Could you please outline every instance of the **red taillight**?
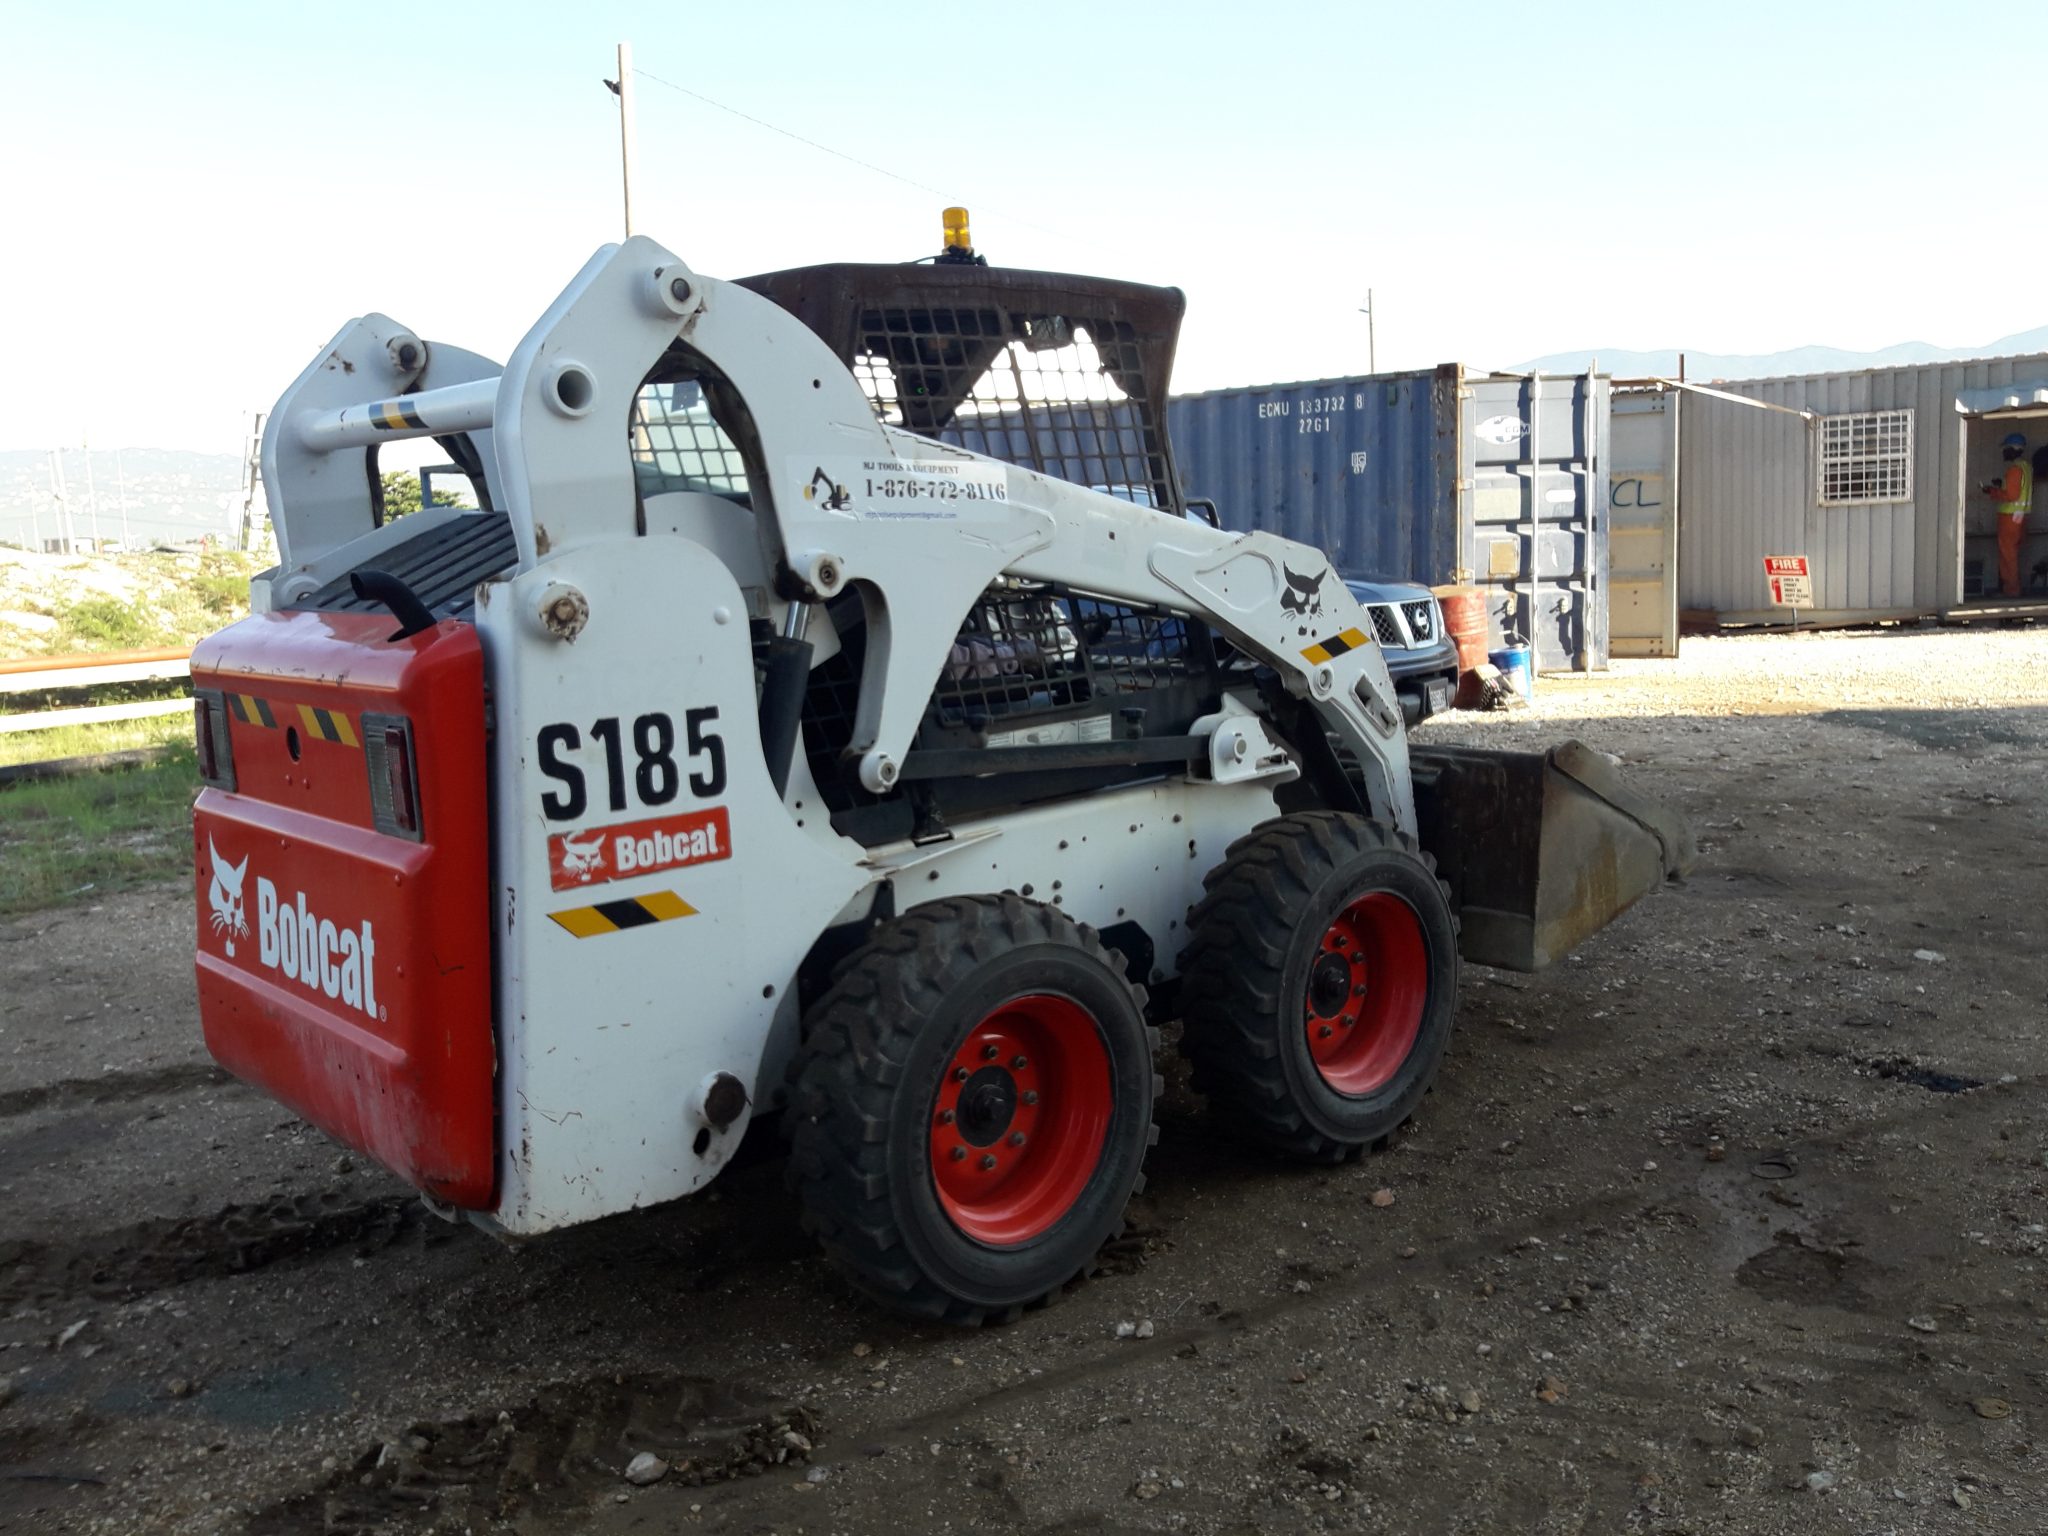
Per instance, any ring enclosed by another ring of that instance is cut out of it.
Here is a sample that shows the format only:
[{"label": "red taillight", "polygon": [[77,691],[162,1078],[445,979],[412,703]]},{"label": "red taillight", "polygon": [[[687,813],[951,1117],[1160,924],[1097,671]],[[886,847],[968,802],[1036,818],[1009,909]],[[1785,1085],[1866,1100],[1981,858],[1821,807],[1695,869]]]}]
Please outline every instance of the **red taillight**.
[{"label": "red taillight", "polygon": [[205,780],[210,780],[216,776],[216,762],[208,701],[202,697],[194,699],[194,709],[197,758],[200,776]]},{"label": "red taillight", "polygon": [[422,838],[417,775],[411,724],[407,717],[366,712],[362,717],[374,826],[380,831],[419,842]]},{"label": "red taillight", "polygon": [[410,734],[401,727],[387,727],[384,733],[386,765],[392,819],[397,829],[403,832],[416,835],[418,831],[418,819],[412,768]]},{"label": "red taillight", "polygon": [[214,690],[194,690],[194,719],[197,765],[202,782],[210,786],[231,791],[236,788],[229,720],[224,694]]}]

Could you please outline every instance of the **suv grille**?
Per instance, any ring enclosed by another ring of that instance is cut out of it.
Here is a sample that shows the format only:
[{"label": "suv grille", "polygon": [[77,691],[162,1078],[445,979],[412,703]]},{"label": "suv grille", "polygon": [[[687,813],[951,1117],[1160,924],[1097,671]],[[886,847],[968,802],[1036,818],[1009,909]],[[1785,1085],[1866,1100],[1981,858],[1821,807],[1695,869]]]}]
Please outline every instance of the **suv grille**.
[{"label": "suv grille", "polygon": [[1427,644],[1435,640],[1435,631],[1432,602],[1424,600],[1405,602],[1401,606],[1410,633],[1417,644]]},{"label": "suv grille", "polygon": [[1368,607],[1377,640],[1383,647],[1396,648],[1406,648],[1408,642],[1390,605],[1374,604]]}]

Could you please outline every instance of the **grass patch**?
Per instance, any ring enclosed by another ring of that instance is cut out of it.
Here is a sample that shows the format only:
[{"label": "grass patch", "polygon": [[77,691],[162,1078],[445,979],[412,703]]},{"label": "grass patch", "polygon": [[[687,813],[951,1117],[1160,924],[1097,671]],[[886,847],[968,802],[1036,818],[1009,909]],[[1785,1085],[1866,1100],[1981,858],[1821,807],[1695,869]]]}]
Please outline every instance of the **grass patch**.
[{"label": "grass patch", "polygon": [[46,730],[0,734],[0,766],[46,761],[179,742],[190,745],[195,731],[190,710],[179,713],[89,725],[56,727]]},{"label": "grass patch", "polygon": [[[190,813],[199,784],[190,740],[186,740],[161,763],[0,789],[0,914],[11,914],[88,901],[137,886],[187,875],[191,867]],[[184,738],[189,738],[189,722],[180,722]]]}]

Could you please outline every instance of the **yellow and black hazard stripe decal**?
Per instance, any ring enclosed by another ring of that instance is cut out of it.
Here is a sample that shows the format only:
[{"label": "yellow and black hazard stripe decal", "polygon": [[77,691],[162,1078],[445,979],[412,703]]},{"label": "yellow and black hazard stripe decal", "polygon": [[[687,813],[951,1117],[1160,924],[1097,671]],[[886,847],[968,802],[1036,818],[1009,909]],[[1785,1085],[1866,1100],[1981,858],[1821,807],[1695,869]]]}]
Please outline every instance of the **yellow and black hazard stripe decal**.
[{"label": "yellow and black hazard stripe decal", "polygon": [[300,720],[308,734],[319,739],[356,749],[361,745],[347,715],[300,703],[297,707]]},{"label": "yellow and black hazard stripe decal", "polygon": [[244,724],[274,729],[278,724],[269,702],[259,697],[229,692],[225,697],[233,718]]},{"label": "yellow and black hazard stripe decal", "polygon": [[1324,638],[1300,652],[1311,663],[1320,664],[1334,659],[1369,643],[1368,638],[1360,629],[1352,628]]},{"label": "yellow and black hazard stripe decal", "polygon": [[370,404],[366,408],[369,421],[377,428],[394,431],[409,428],[425,429],[428,425],[409,401],[400,398]]},{"label": "yellow and black hazard stripe decal", "polygon": [[662,890],[638,897],[618,899],[551,913],[552,920],[578,939],[621,931],[694,915],[697,910],[672,891]]}]

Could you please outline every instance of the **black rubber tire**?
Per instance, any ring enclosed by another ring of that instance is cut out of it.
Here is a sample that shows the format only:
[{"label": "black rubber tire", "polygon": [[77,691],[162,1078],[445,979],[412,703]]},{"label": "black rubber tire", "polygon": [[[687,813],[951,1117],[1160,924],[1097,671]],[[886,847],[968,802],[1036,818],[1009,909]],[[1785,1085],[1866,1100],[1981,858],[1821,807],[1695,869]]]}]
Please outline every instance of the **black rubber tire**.
[{"label": "black rubber tire", "polygon": [[[1457,923],[1449,892],[1412,840],[1357,814],[1319,811],[1289,815],[1263,825],[1234,843],[1205,881],[1206,894],[1190,916],[1191,941],[1180,959],[1185,1005],[1182,1048],[1191,1060],[1194,1084],[1226,1124],[1255,1141],[1298,1159],[1338,1162],[1382,1141],[1411,1115],[1433,1080],[1448,1043],[1455,1012],[1458,980]],[[1417,1037],[1388,1083],[1371,1094],[1350,1097],[1331,1088],[1315,1065],[1304,1031],[1304,1005],[1311,967],[1328,926],[1362,895],[1384,890],[1404,899],[1421,923],[1428,987]]]},{"label": "black rubber tire", "polygon": [[[1122,961],[1090,930],[1046,905],[1008,894],[947,899],[921,906],[879,926],[806,1015],[785,1122],[790,1141],[788,1181],[803,1203],[805,1226],[859,1289],[896,1312],[971,1326],[1013,1320],[1024,1308],[1046,1302],[1088,1269],[1104,1243],[1122,1232],[1128,1199],[1143,1188],[1142,1160],[1157,1137],[1152,1108],[1162,1085],[1156,1071],[1157,1032],[1145,1023],[1143,990],[1125,980]],[[1093,1175],[1067,1212],[1049,1230],[1021,1244],[994,1248],[972,1238],[950,1219],[934,1187],[929,1136],[941,1078],[966,1035],[1002,1003],[1035,992],[1068,997],[1093,1015],[1110,1067],[1111,1117]]]}]

